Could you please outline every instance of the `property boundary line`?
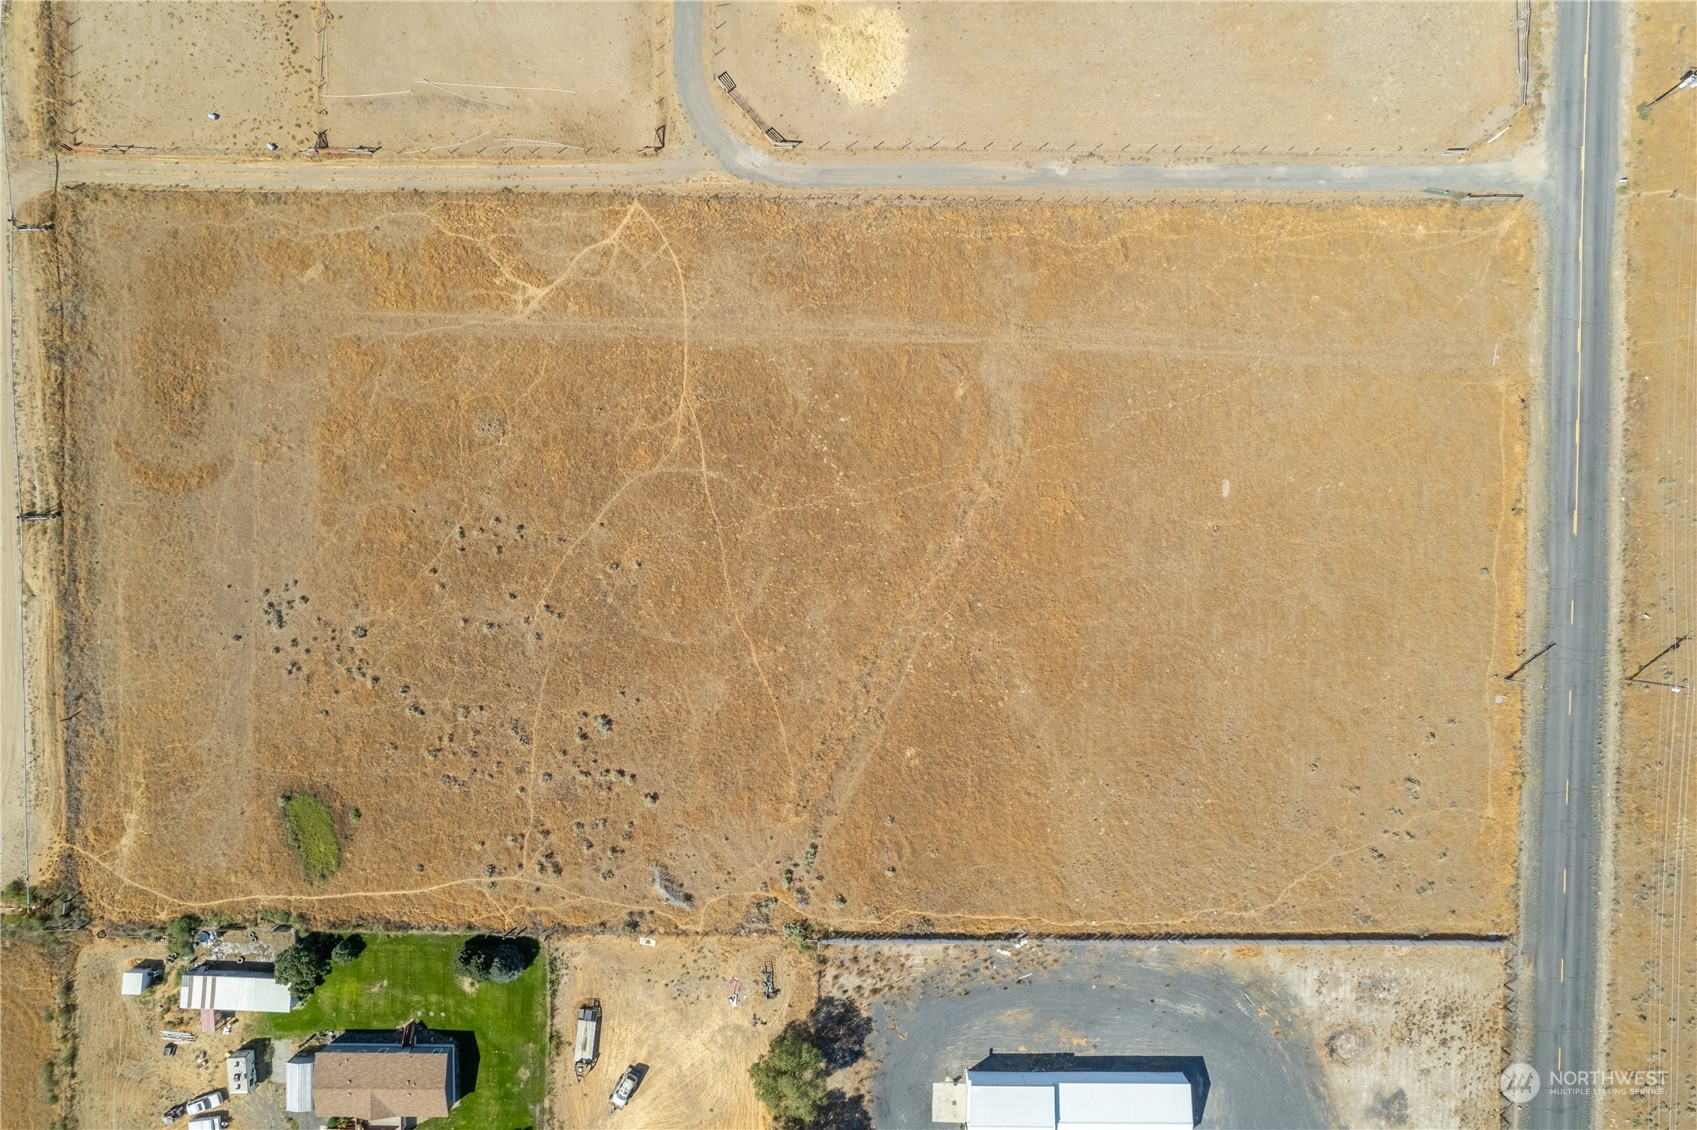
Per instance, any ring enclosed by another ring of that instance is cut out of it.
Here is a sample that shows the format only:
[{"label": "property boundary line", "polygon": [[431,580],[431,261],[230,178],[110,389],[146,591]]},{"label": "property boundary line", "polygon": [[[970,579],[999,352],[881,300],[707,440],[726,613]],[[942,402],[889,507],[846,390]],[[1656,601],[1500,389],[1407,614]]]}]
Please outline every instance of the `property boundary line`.
[{"label": "property boundary line", "polygon": [[1017,934],[984,936],[954,935],[857,935],[817,938],[818,945],[997,945],[1024,938],[1034,945],[1069,948],[1114,947],[1135,947],[1160,945],[1203,946],[1272,945],[1285,946],[1386,946],[1502,948],[1511,944],[1505,935],[1210,935],[1121,935],[1097,937],[1050,937]]}]

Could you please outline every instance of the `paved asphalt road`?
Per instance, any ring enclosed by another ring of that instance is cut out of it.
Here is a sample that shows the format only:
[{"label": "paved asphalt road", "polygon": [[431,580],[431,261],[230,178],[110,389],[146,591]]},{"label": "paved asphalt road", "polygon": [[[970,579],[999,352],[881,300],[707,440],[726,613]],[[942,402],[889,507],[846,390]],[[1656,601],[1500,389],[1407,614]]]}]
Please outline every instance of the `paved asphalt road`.
[{"label": "paved asphalt road", "polygon": [[1552,249],[1549,390],[1551,421],[1548,552],[1552,651],[1527,676],[1547,685],[1538,870],[1522,944],[1534,956],[1534,1066],[1546,1080],[1522,1124],[1536,1128],[1589,1126],[1592,1100],[1580,1090],[1551,1086],[1550,1071],[1594,1070],[1599,831],[1603,784],[1599,755],[1609,608],[1606,562],[1607,437],[1609,433],[1612,251],[1618,163],[1618,7],[1610,2],[1558,4],[1555,72],[1548,127],[1552,182],[1545,201]]},{"label": "paved asphalt road", "polygon": [[[1075,949],[1002,960],[985,947],[964,946],[917,990],[881,993],[872,1003],[866,1050],[875,1065],[870,1089],[872,1124],[882,1130],[931,1129],[932,1084],[959,1076],[991,1051],[1072,1051],[1081,1055],[1203,1056],[1211,1082],[1201,1127],[1320,1128],[1339,1124],[1325,1091],[1314,1039],[1295,1004],[1266,982],[1243,982],[1221,967],[1178,968],[1171,951],[1152,946]],[[1019,970],[1033,969],[1030,981],[1015,983]],[[982,967],[963,979],[957,974],[982,962]]]}]

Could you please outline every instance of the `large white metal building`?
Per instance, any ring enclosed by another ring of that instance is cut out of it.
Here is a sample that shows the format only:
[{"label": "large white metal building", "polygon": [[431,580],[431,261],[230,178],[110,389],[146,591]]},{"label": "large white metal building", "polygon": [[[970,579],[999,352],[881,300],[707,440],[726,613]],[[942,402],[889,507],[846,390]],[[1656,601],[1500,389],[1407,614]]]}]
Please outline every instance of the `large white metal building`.
[{"label": "large white metal building", "polygon": [[226,970],[208,971],[203,965],[183,975],[179,997],[179,1007],[186,1010],[211,1010],[217,1012],[289,1012],[295,1002],[286,986],[277,982],[269,971],[249,970]]},{"label": "large white metal building", "polygon": [[967,1070],[965,1088],[965,1123],[969,1130],[1190,1130],[1196,1122],[1192,1082],[1179,1071],[1058,1070],[1010,1070],[980,1067]]}]

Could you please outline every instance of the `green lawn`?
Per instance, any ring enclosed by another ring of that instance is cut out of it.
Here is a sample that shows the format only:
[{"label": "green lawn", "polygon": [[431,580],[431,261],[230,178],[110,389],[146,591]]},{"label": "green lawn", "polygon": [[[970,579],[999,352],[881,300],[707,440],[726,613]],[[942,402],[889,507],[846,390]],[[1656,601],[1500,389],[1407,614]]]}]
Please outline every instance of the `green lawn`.
[{"label": "green lawn", "polygon": [[290,1013],[267,1016],[265,1034],[298,1038],[315,1032],[357,1029],[387,1030],[415,1017],[432,1030],[475,1033],[478,1062],[475,1086],[448,1118],[420,1124],[436,1130],[459,1127],[483,1130],[521,1130],[538,1124],[546,1087],[548,981],[545,955],[540,955],[518,979],[508,984],[481,983],[472,994],[463,990],[451,970],[451,961],[465,937],[413,933],[409,935],[366,935],[367,948],[357,960],[334,969],[309,1000]]}]

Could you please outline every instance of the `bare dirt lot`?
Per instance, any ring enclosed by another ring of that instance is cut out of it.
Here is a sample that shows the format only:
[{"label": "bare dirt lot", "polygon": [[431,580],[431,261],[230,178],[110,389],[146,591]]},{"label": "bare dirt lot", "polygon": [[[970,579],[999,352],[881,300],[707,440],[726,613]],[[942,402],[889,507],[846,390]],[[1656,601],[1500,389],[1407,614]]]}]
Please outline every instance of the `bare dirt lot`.
[{"label": "bare dirt lot", "polygon": [[[86,946],[77,963],[75,987],[77,1056],[80,1067],[74,1095],[75,1125],[87,1127],[136,1127],[157,1125],[163,1109],[226,1083],[225,1057],[250,1042],[249,1021],[238,1018],[231,1034],[200,1032],[199,1015],[178,1011],[176,989],[160,982],[139,998],[119,995],[121,973],[141,959],[159,960],[165,951],[162,944],[103,941]],[[241,1126],[280,1126],[282,1064],[288,1057],[288,1051],[266,1053],[261,1047],[259,1078],[264,1081],[248,1096],[230,1096],[225,1106]],[[181,1046],[175,1057],[162,1056],[161,1029],[194,1033],[194,1042]]]},{"label": "bare dirt lot", "polygon": [[63,1108],[53,1103],[44,1069],[56,1055],[56,1031],[55,1022],[57,977],[50,954],[39,945],[7,942],[0,950],[0,1028],[6,1052],[0,1059],[0,1122],[21,1127],[50,1127]]},{"label": "bare dirt lot", "polygon": [[625,3],[204,3],[173,5],[92,2],[67,6],[55,27],[62,43],[60,128],[64,141],[89,145],[291,158],[314,146],[320,130],[334,148],[376,147],[378,160],[634,157],[657,144],[656,130],[667,123],[672,85],[666,5]]},{"label": "bare dirt lot", "polygon": [[[1495,691],[1520,646],[1532,225],[1519,205],[857,206],[746,198],[279,196],[90,191],[68,194],[59,213],[71,342],[65,416],[66,643],[80,875],[97,911],[120,919],[251,900],[421,922],[610,921],[635,911],[710,930],[796,908],[837,925],[1505,931],[1512,923],[1519,710]],[[308,790],[332,807],[342,842],[340,871],[309,885],[287,843],[277,798]]]},{"label": "bare dirt lot", "polygon": [[[816,976],[811,958],[798,955],[773,939],[704,938],[662,937],[654,948],[642,947],[635,937],[574,939],[555,946],[563,970],[553,1010],[563,1050],[552,1059],[551,1124],[577,1128],[623,1125],[631,1116],[613,1111],[606,1098],[625,1066],[640,1062],[650,1066],[632,1110],[644,1127],[741,1130],[764,1122],[746,1071],[784,1024],[807,1017],[815,1002]],[[604,1011],[599,1065],[579,1084],[571,1062],[577,1005],[598,998]],[[762,992],[762,970],[770,966],[779,995],[767,1001]],[[733,978],[740,989],[738,1006],[730,1005]]]},{"label": "bare dirt lot", "polygon": [[[1515,3],[1244,4],[824,3],[729,3],[715,5],[708,21],[712,72],[728,71],[754,107],[786,136],[802,140],[797,157],[852,147],[860,159],[876,148],[910,159],[917,153],[1040,151],[1051,156],[1196,158],[1340,156],[1372,160],[1422,159],[1489,140],[1515,118],[1523,102],[1524,11]],[[726,100],[725,120],[743,128],[743,115]]]},{"label": "bare dirt lot", "polygon": [[1496,1123],[1504,1103],[1496,1087],[1505,1028],[1504,955],[1495,947],[1287,946],[1060,946],[1037,943],[1028,946],[830,945],[821,994],[853,1001],[873,1022],[867,1043],[872,1122],[881,1127],[929,1127],[931,1084],[955,1077],[989,1052],[1203,1057],[1211,1083],[1202,1126],[1486,1126]]},{"label": "bare dirt lot", "polygon": [[[1630,117],[1626,206],[1626,511],[1621,636],[1626,676],[1693,629],[1691,605],[1697,588],[1697,210],[1697,92],[1683,91]],[[1620,1072],[1666,1071],[1666,1084],[1658,1090],[1613,1089],[1602,1101],[1605,1123],[1620,1126],[1673,1126],[1697,1113],[1697,902],[1683,884],[1697,860],[1697,781],[1692,780],[1697,751],[1697,645],[1688,642],[1638,674],[1647,681],[1684,685],[1686,694],[1642,683],[1624,686],[1614,820],[1615,897],[1610,911],[1609,1028],[1603,1067]],[[1697,63],[1697,12],[1688,4],[1638,4],[1631,25],[1633,54],[1631,104],[1642,108]]]}]

